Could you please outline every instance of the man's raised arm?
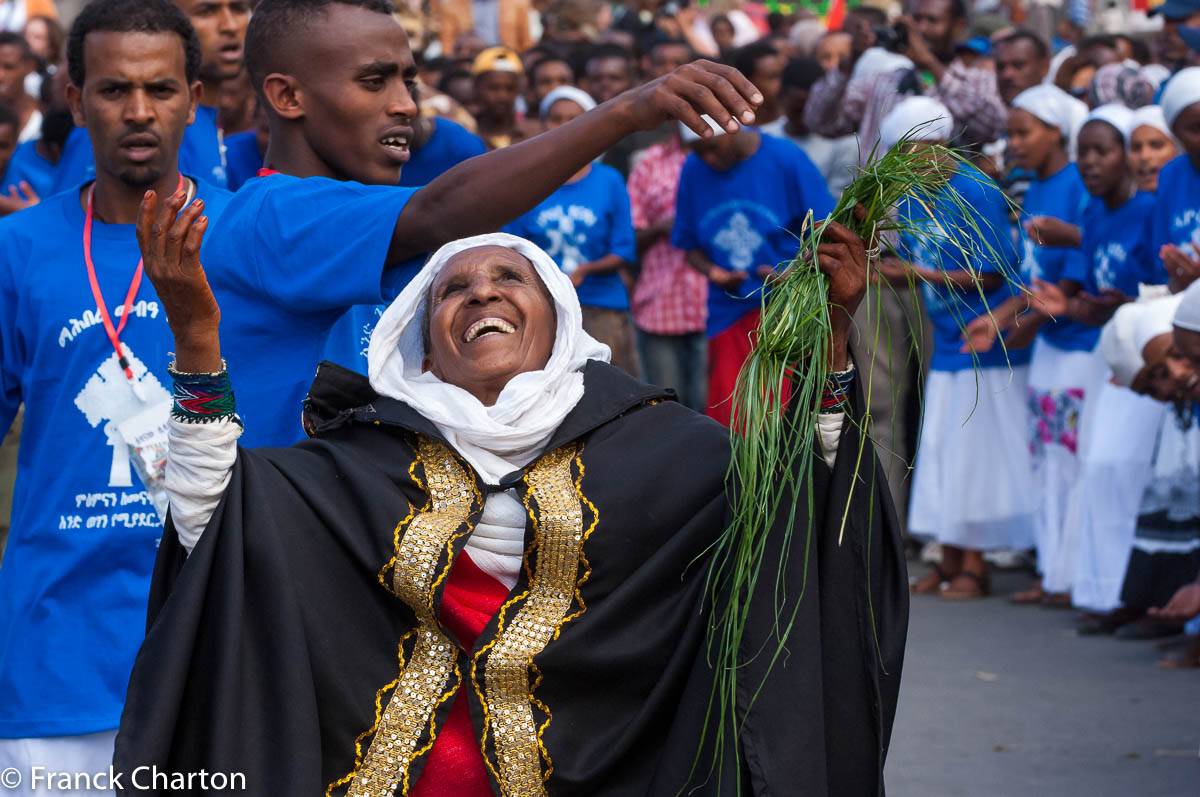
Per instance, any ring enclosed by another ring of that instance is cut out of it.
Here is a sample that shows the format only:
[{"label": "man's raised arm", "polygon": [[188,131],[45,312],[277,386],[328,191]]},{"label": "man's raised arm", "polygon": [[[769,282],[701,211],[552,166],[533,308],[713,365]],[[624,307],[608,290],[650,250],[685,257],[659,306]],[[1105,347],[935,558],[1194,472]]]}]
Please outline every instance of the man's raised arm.
[{"label": "man's raised arm", "polygon": [[398,217],[387,260],[388,266],[397,265],[457,238],[493,231],[528,211],[564,184],[569,178],[624,137],[639,130],[651,130],[668,121],[678,119],[702,136],[714,135],[700,115],[706,114],[728,130],[754,122],[754,108],[763,101],[760,92],[735,68],[699,60],[620,95],[567,124],[510,147],[470,159],[448,171],[413,195]]}]

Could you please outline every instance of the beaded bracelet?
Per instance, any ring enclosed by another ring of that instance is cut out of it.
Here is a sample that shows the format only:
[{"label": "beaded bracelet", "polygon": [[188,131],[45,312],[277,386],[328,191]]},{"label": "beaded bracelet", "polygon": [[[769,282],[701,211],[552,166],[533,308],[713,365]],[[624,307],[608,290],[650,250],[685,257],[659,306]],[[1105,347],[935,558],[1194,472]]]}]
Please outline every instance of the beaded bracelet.
[{"label": "beaded bracelet", "polygon": [[829,373],[826,377],[822,394],[819,412],[823,414],[841,413],[846,411],[850,402],[849,391],[854,382],[855,370],[851,368],[845,371]]},{"label": "beaded bracelet", "polygon": [[176,370],[174,360],[169,364],[167,369],[174,382],[172,418],[187,423],[212,423],[228,417],[240,426],[243,422],[236,413],[235,397],[229,377],[226,363],[222,359],[222,371],[208,373],[183,373]]}]

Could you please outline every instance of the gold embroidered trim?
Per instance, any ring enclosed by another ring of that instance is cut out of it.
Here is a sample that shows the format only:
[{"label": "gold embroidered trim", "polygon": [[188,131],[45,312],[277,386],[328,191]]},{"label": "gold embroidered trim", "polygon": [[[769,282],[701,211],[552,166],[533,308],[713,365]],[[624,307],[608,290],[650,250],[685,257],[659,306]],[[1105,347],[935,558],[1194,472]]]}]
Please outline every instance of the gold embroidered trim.
[{"label": "gold embroidered trim", "polygon": [[[485,664],[486,695],[484,716],[493,736],[499,773],[493,769],[505,797],[528,797],[545,794],[544,782],[552,770],[542,771],[541,760],[546,754],[540,738],[549,722],[548,718],[539,729],[532,710],[535,705],[549,717],[549,710],[531,694],[541,678],[531,659],[551,641],[566,616],[577,593],[577,576],[584,537],[582,502],[570,469],[579,448],[570,445],[543,456],[525,476],[528,492],[526,506],[535,501],[537,513],[531,511],[537,556],[529,591],[505,604],[495,639],[475,657],[491,649]],[[504,613],[520,599],[525,598],[508,627],[504,627]],[[531,687],[531,669],[537,676]]]},{"label": "gold embroidered trim", "polygon": [[[418,458],[424,465],[430,500],[428,508],[413,518],[400,541],[394,562],[393,590],[416,614],[419,624],[408,666],[402,669],[387,705],[377,723],[377,730],[361,765],[354,774],[346,797],[392,797],[399,786],[406,795],[409,789],[409,769],[413,761],[430,748],[437,731],[430,727],[430,741],[418,751],[417,747],[437,708],[453,696],[461,679],[457,664],[458,648],[440,629],[432,607],[436,589],[451,571],[453,542],[471,531],[467,521],[478,499],[472,479],[446,447],[421,437],[418,444]],[[444,550],[447,559],[439,573],[437,569]]]}]

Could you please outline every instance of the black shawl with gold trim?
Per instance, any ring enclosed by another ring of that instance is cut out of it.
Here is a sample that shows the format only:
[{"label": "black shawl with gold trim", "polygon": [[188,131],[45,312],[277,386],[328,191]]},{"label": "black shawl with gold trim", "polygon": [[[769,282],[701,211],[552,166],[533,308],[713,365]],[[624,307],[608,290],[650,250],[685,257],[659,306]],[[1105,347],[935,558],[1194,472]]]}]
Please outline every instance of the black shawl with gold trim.
[{"label": "black shawl with gold trim", "polygon": [[[412,408],[374,394],[361,376],[323,364],[306,405],[307,440],[287,449],[240,450],[229,488],[194,552],[186,558],[169,523],[153,577],[148,636],[138,656],[116,745],[118,772],[149,766],[166,773],[242,773],[250,794],[277,797],[403,793],[415,782],[459,684],[465,684],[474,726],[498,795],[670,795],[677,794],[872,795],[883,794],[882,770],[895,709],[907,620],[907,589],[901,542],[875,456],[867,444],[843,543],[836,541],[858,457],[840,456],[832,473],[821,461],[814,466],[814,533],[806,556],[794,554],[786,566],[790,597],[806,586],[787,655],[775,665],[740,729],[740,759],[710,772],[711,751],[698,754],[712,685],[705,654],[707,550],[727,524],[728,431],[603,363],[585,368],[585,392],[540,459],[504,480],[528,506],[525,567],[505,604],[468,651],[437,621],[447,574],[480,513],[487,488]],[[766,656],[752,656],[772,635],[772,594],[764,594],[746,635],[743,707],[763,681]],[[858,452],[858,426],[847,422],[840,450]],[[800,529],[808,522],[808,507],[798,502]]]}]

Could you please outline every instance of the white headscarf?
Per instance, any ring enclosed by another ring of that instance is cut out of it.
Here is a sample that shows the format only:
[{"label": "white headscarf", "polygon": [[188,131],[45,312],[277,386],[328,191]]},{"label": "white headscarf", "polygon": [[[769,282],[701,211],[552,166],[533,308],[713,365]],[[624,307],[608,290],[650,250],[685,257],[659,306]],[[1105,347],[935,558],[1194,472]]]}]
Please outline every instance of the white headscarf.
[{"label": "white headscarf", "polygon": [[[1161,105],[1149,105],[1135,110],[1133,116],[1130,128],[1130,135],[1141,127],[1150,127],[1160,131],[1178,146],[1176,140],[1167,123]],[[1127,147],[1132,143],[1128,140]]]},{"label": "white headscarf", "polygon": [[539,116],[543,118],[547,115],[550,109],[557,101],[565,99],[575,102],[585,113],[592,110],[596,107],[596,102],[588,93],[574,86],[564,85],[555,88],[542,99],[539,109]]},{"label": "white headscarf", "polygon": [[1133,128],[1134,112],[1125,106],[1113,102],[1096,108],[1089,113],[1084,123],[1085,125],[1093,121],[1102,121],[1117,129],[1127,147]]},{"label": "white headscarf", "polygon": [[1100,350],[1113,373],[1114,382],[1127,388],[1144,366],[1141,347],[1135,345],[1135,330],[1147,304],[1134,302],[1125,304],[1119,307],[1110,321],[1106,323],[1102,330],[1099,343]]},{"label": "white headscarf", "polygon": [[880,124],[880,141],[884,150],[892,149],[905,135],[914,141],[947,141],[953,134],[953,118],[950,111],[942,103],[931,97],[921,96],[912,96],[898,103],[883,119]]},{"label": "white headscarf", "polygon": [[1139,353],[1143,353],[1146,345],[1154,339],[1162,335],[1171,333],[1173,318],[1182,299],[1181,293],[1147,302],[1139,303],[1143,309],[1134,326],[1133,335],[1133,343]]},{"label": "white headscarf", "polygon": [[1140,67],[1140,73],[1143,79],[1147,81],[1155,91],[1171,76],[1170,70],[1162,64],[1148,64]]},{"label": "white headscarf", "polygon": [[880,47],[871,47],[864,51],[855,64],[852,71],[851,79],[859,79],[882,73],[914,68],[914,62],[907,57]]},{"label": "white headscarf", "polygon": [[1167,123],[1172,126],[1180,113],[1189,106],[1200,101],[1200,67],[1190,67],[1181,70],[1171,77],[1162,93],[1160,101]]},{"label": "white headscarf", "polygon": [[1181,293],[1182,298],[1173,318],[1173,326],[1189,331],[1200,332],[1200,281],[1196,281]]},{"label": "white headscarf", "polygon": [[[549,255],[530,241],[500,232],[455,241],[441,247],[385,311],[372,334],[368,354],[368,371],[372,387],[380,394],[406,403],[434,424],[449,443],[489,484],[498,484],[503,477],[533,460],[584,393],[582,369],[588,360],[610,361],[610,350],[583,331],[581,311],[574,286]],[[444,382],[421,368],[425,353],[423,341],[427,291],[452,256],[469,249],[492,245],[510,248],[529,259],[554,300],[558,320],[552,354],[543,370],[518,374],[503,388],[494,406],[486,406],[464,389]]]},{"label": "white headscarf", "polygon": [[1058,128],[1061,133],[1068,141],[1068,150],[1073,160],[1075,152],[1076,137],[1088,114],[1088,108],[1086,104],[1054,85],[1044,83],[1022,91],[1013,101],[1012,108],[1026,111],[1047,125]]}]

